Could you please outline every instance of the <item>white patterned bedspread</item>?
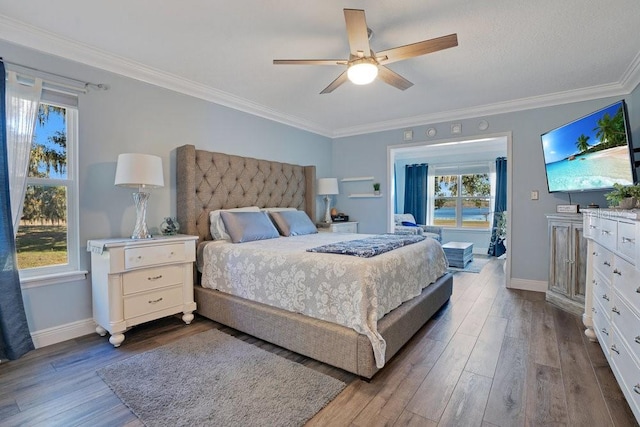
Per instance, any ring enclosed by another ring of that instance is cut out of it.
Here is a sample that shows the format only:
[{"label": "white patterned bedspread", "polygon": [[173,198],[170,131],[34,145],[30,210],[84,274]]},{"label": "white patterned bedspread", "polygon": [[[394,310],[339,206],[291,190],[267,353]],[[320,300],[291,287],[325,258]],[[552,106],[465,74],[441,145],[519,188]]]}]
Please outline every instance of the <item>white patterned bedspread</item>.
[{"label": "white patterned bedspread", "polygon": [[202,243],[198,251],[199,257],[198,264],[202,274],[202,286],[312,317],[349,327],[367,336],[371,341],[377,366],[384,367],[386,343],[377,330],[377,321],[404,302],[418,296],[424,288],[433,282],[447,271],[447,262],[440,243],[431,238],[369,258],[363,258],[339,254],[309,253],[305,249],[340,241],[362,239],[366,234],[319,233],[310,235],[286,237],[235,244],[225,241],[215,241]]}]

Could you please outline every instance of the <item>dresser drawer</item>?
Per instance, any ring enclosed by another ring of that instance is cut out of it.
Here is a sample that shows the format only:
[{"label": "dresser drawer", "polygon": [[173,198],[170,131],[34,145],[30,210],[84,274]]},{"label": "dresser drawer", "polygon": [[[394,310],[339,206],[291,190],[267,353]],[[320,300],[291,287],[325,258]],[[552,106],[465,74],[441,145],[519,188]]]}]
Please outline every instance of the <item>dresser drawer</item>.
[{"label": "dresser drawer", "polygon": [[637,362],[640,361],[640,318],[636,315],[632,311],[625,302],[621,300],[616,300],[616,306],[619,312],[619,315],[613,317],[612,319],[621,339],[626,342],[628,347],[632,350],[633,355]]},{"label": "dresser drawer", "polygon": [[630,261],[635,261],[636,253],[636,228],[634,223],[629,223],[620,221],[618,222],[617,237],[617,250],[622,256],[627,258]]},{"label": "dresser drawer", "polygon": [[611,361],[613,370],[618,380],[620,387],[624,393],[633,412],[638,417],[640,413],[640,367],[638,367],[626,346],[620,338],[616,330],[614,328],[612,338],[612,343],[610,346]]},{"label": "dresser drawer", "polygon": [[613,269],[612,288],[623,298],[636,313],[640,314],[640,272],[638,272],[632,264],[620,258],[617,258]]},{"label": "dresser drawer", "polygon": [[156,289],[174,285],[181,284],[184,278],[184,268],[180,265],[168,265],[170,266],[154,267],[124,273],[122,278],[124,295]]},{"label": "dresser drawer", "polygon": [[594,301],[597,301],[608,315],[610,317],[612,306],[613,308],[614,291],[607,283],[603,281],[604,282],[598,282],[598,286],[594,286],[593,293]]},{"label": "dresser drawer", "polygon": [[617,221],[607,219],[603,218],[600,218],[599,223],[599,231],[595,237],[596,241],[603,246],[611,250],[615,250],[617,241]]},{"label": "dresser drawer", "polygon": [[128,248],[124,249],[125,257],[125,269],[130,269],[175,262],[188,261],[184,244],[169,244],[167,245],[159,245],[146,247]]},{"label": "dresser drawer", "polygon": [[182,286],[176,286],[153,291],[131,295],[124,298],[124,315],[126,319],[130,319],[174,306],[179,306],[182,310]]},{"label": "dresser drawer", "polygon": [[602,277],[608,281],[610,281],[613,270],[614,254],[601,245],[595,245],[592,253],[593,257],[593,266],[594,270],[598,272]]},{"label": "dresser drawer", "polygon": [[602,347],[608,350],[610,344],[611,326],[608,314],[609,314],[607,309],[606,311],[598,301],[594,301],[593,309],[592,310],[593,314],[593,318],[594,330]]}]

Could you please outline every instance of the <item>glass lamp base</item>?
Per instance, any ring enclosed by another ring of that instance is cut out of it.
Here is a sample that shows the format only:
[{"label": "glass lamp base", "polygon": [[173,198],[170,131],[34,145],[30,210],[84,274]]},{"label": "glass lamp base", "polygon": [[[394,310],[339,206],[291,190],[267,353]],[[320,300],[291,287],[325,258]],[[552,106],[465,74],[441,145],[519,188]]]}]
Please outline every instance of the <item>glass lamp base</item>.
[{"label": "glass lamp base", "polygon": [[146,221],[146,216],[147,202],[150,196],[150,193],[144,192],[137,192],[133,194],[133,198],[135,203],[136,209],[136,224],[133,232],[131,236],[132,239],[147,239],[152,237],[147,228]]}]

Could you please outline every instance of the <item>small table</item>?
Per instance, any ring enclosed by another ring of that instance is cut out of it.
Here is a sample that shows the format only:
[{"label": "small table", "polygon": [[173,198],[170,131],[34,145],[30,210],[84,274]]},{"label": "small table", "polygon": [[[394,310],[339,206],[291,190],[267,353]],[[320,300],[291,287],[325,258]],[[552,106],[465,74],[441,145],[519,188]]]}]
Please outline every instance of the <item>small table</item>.
[{"label": "small table", "polygon": [[469,242],[449,242],[442,245],[445,255],[451,267],[464,268],[467,264],[473,260],[473,243]]}]

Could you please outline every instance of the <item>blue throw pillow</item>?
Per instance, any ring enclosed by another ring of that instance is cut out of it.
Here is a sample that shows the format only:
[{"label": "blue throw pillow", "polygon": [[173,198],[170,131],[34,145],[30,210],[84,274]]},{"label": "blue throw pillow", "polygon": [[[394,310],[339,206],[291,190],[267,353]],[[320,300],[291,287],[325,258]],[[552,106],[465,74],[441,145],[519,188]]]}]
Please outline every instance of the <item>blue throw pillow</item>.
[{"label": "blue throw pillow", "polygon": [[403,226],[418,227],[418,225],[414,223],[407,221],[402,221],[402,224]]}]

